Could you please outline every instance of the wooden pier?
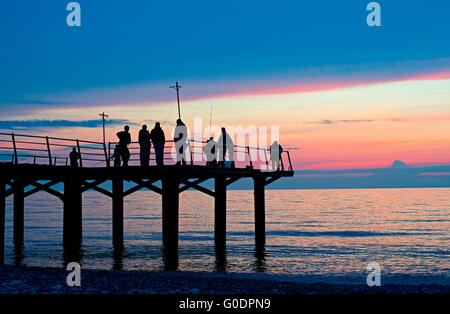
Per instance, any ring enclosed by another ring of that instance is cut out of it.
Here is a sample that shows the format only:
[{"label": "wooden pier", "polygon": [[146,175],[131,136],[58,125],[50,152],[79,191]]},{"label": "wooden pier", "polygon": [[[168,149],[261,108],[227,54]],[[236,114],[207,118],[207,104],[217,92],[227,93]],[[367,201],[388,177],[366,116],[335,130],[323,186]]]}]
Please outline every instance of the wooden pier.
[{"label": "wooden pier", "polygon": [[[58,165],[51,154],[46,164],[19,162],[17,143],[13,143],[14,156],[11,162],[0,164],[0,263],[4,263],[5,203],[7,197],[13,196],[13,236],[15,248],[24,245],[24,199],[42,190],[60,199],[63,203],[63,246],[68,250],[79,247],[82,239],[82,195],[84,191],[93,190],[112,198],[112,241],[115,249],[119,251],[123,248],[124,238],[124,199],[139,190],[146,189],[162,195],[162,230],[166,269],[176,269],[178,265],[179,194],[189,189],[194,189],[214,198],[214,242],[217,250],[224,251],[226,244],[227,187],[241,178],[252,178],[254,187],[255,245],[262,248],[265,243],[265,187],[279,178],[293,176],[293,170],[289,160],[288,170],[268,171],[260,170],[248,165],[244,168],[208,167],[194,164],[193,160],[186,165],[181,166],[173,165],[143,167],[131,165],[127,167],[109,167],[109,155],[104,144],[100,143],[105,152],[104,166],[97,166],[72,168],[64,164]],[[199,185],[208,180],[214,180],[214,190]],[[100,186],[106,182],[111,182],[111,192]],[[133,187],[124,190],[124,182],[133,183]],[[56,184],[65,186],[63,190],[54,188]],[[83,162],[87,163],[90,159],[86,158]],[[83,146],[78,145],[78,151]]]}]

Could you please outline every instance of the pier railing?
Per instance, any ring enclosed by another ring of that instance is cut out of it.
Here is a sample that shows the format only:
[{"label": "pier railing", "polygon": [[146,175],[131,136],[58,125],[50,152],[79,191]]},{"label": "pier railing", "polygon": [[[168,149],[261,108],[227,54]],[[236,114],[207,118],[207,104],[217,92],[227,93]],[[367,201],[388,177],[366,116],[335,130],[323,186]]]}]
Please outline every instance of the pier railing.
[{"label": "pier railing", "polygon": [[[29,164],[57,166],[68,166],[70,153],[74,148],[80,156],[79,167],[109,167],[113,165],[115,142],[106,143],[94,141],[44,136],[29,135],[13,133],[0,133],[0,161],[15,164]],[[248,168],[272,171],[271,148],[233,145],[233,154],[236,168]],[[204,149],[207,142],[189,138],[184,146],[186,165],[206,165],[206,156]],[[164,146],[164,165],[172,165],[176,163],[176,146],[174,140],[167,140]],[[140,165],[140,147],[138,142],[132,142],[128,147],[130,154],[129,165]],[[282,152],[279,162],[280,169],[288,171],[293,170],[289,149]],[[150,157],[150,165],[156,165],[155,152],[152,145]],[[220,151],[216,145],[216,159],[219,160]],[[230,160],[228,155],[225,160]],[[225,162],[226,167],[230,164]]]}]

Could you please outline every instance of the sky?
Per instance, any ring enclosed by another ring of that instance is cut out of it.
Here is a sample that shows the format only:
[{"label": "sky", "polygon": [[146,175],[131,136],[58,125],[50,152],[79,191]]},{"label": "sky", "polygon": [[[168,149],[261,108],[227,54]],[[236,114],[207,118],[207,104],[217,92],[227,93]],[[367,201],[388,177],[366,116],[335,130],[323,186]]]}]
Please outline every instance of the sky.
[{"label": "sky", "polygon": [[416,1],[378,1],[381,7],[381,27],[369,27],[366,22],[368,1],[252,1],[175,0],[171,1],[131,1],[81,0],[81,27],[69,27],[66,23],[68,0],[31,1],[0,1],[0,121],[0,131],[48,135],[100,140],[102,135],[98,113],[108,113],[107,138],[114,141],[115,132],[125,123],[130,124],[135,139],[141,123],[165,122],[163,128],[170,129],[177,117],[175,92],[168,88],[177,81],[181,84],[182,118],[191,128],[195,118],[202,118],[205,125],[209,125],[212,107],[212,124],[220,126],[279,126],[281,144],[299,148],[291,152],[295,170],[330,171],[337,169],[372,169],[388,167],[397,159],[413,167],[433,167],[450,165],[450,36],[449,2],[444,0]]}]

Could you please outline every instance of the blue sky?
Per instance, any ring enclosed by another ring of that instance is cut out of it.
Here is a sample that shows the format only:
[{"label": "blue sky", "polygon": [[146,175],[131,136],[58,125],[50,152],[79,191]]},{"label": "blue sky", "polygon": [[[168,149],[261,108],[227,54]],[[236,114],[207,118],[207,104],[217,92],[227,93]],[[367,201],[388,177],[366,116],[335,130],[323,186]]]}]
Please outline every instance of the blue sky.
[{"label": "blue sky", "polygon": [[450,5],[449,1],[378,1],[382,8],[382,28],[369,28],[365,22],[367,1],[225,1],[117,1],[81,0],[82,14],[82,28],[70,28],[65,24],[67,0],[33,1],[16,0],[0,2],[0,33],[1,37],[0,62],[0,105],[24,103],[45,102],[43,96],[64,91],[80,91],[103,87],[107,88],[143,83],[152,83],[193,80],[205,81],[231,78],[247,80],[248,85],[257,84],[257,80],[277,76],[295,76],[298,71],[344,65],[359,67],[369,64],[389,64],[407,60],[427,60],[449,56]]}]

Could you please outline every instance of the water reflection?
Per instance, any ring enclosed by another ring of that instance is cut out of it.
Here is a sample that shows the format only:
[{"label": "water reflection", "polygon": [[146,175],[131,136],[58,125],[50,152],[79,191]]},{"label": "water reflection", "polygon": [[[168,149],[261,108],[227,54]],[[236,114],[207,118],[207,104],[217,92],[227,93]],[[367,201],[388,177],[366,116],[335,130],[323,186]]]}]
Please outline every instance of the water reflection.
[{"label": "water reflection", "polygon": [[24,249],[24,245],[22,244],[17,244],[15,245],[14,246],[14,261],[16,265],[21,265],[23,261],[24,257],[23,251]]},{"label": "water reflection", "polygon": [[215,271],[220,272],[226,272],[227,265],[226,248],[225,246],[216,246],[215,249],[215,253],[216,258],[215,263]]},{"label": "water reflection", "polygon": [[124,247],[123,245],[121,246],[115,246],[113,250],[113,269],[116,270],[122,270],[123,268],[123,259]]},{"label": "water reflection", "polygon": [[68,264],[72,262],[76,262],[80,264],[81,264],[84,255],[84,251],[82,246],[80,242],[76,244],[70,245],[65,245],[64,248],[63,253],[64,267]]},{"label": "water reflection", "polygon": [[255,252],[254,257],[255,255],[254,266],[254,270],[257,272],[265,272],[266,268],[266,257],[265,246],[263,245],[256,245],[255,248]]},{"label": "water reflection", "polygon": [[163,245],[163,254],[164,270],[177,270],[179,261],[178,252],[178,247],[177,247],[173,245]]}]

